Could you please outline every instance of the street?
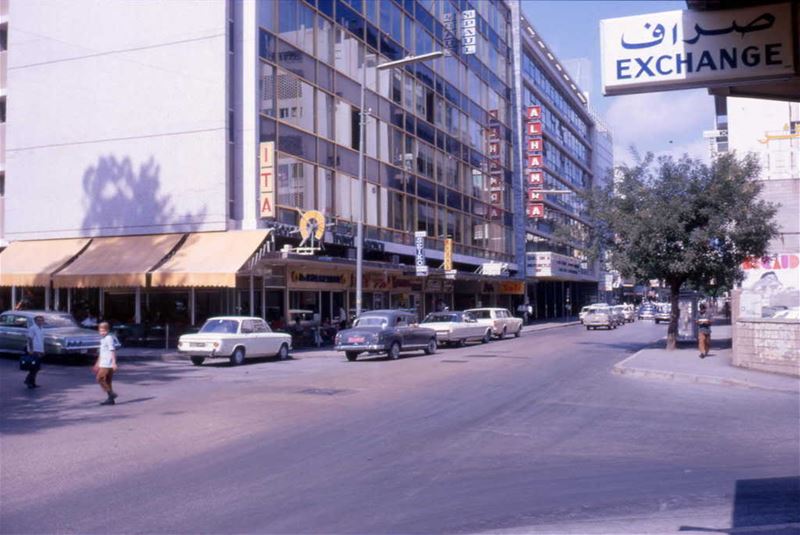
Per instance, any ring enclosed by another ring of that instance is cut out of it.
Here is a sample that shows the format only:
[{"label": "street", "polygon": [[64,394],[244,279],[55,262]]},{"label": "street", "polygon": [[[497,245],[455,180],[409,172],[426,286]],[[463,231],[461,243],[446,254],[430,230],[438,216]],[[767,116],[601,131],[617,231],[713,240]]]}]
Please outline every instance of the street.
[{"label": "street", "polygon": [[520,338],[439,351],[430,357],[417,352],[394,361],[379,357],[350,362],[334,352],[298,353],[289,361],[257,360],[235,368],[221,360],[198,368],[185,361],[122,361],[115,384],[120,396],[117,407],[97,406],[103,398],[87,365],[46,364],[40,375],[41,389],[26,391],[14,357],[0,359],[2,393],[0,503],[2,533],[492,533],[624,533],[731,530],[770,525],[782,534],[798,530],[795,495],[799,474],[798,397],[792,394],[622,377],[609,372],[615,363],[664,336],[667,327],[640,322],[611,331],[589,331],[578,325],[525,334]]}]

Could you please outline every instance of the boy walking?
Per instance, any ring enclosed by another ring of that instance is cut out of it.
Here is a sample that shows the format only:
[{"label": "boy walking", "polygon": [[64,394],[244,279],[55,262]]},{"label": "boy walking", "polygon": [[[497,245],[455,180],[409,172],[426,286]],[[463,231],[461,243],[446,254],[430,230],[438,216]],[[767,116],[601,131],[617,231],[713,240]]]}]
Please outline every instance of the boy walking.
[{"label": "boy walking", "polygon": [[107,399],[99,404],[101,405],[114,405],[117,394],[113,391],[112,384],[113,375],[117,368],[115,338],[109,333],[110,328],[108,322],[101,322],[98,326],[98,331],[102,338],[99,351],[98,358],[93,369],[95,371],[97,380],[103,390],[107,395]]},{"label": "boy walking", "polygon": [[699,356],[702,359],[708,356],[710,347],[711,323],[711,317],[705,304],[701,303],[699,306],[699,312],[697,321],[698,329],[698,344],[700,353]]},{"label": "boy walking", "polygon": [[40,369],[45,350],[44,347],[44,317],[38,314],[34,319],[34,323],[27,329],[27,351],[34,359],[30,366],[28,373],[24,382],[30,390],[39,387],[36,383],[36,376]]}]

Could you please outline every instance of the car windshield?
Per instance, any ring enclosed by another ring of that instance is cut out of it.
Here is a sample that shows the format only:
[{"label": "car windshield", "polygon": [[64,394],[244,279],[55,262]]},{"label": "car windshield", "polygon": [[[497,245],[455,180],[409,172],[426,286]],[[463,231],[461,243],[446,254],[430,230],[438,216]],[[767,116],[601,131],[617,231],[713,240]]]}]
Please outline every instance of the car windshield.
[{"label": "car windshield", "polygon": [[424,323],[447,322],[459,322],[460,320],[458,314],[432,313],[427,316],[423,322]]},{"label": "car windshield", "polygon": [[487,310],[470,310],[469,312],[477,319],[491,319],[491,311]]},{"label": "car windshield", "polygon": [[364,317],[361,317],[355,320],[354,327],[385,327],[388,323],[388,318],[381,316],[368,316]]},{"label": "car windshield", "polygon": [[77,325],[74,320],[71,316],[67,315],[44,314],[44,323],[43,328],[47,329],[50,328],[54,328],[73,327]]},{"label": "car windshield", "polygon": [[208,319],[199,332],[202,333],[213,333],[236,334],[238,329],[238,321],[227,319]]}]

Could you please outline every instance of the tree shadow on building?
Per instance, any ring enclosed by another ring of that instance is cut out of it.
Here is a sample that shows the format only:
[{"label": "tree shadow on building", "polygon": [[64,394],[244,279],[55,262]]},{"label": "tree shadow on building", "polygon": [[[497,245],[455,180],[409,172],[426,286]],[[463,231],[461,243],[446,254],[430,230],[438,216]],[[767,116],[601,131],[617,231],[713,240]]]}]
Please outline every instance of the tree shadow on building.
[{"label": "tree shadow on building", "polygon": [[160,166],[153,157],[136,167],[129,157],[119,159],[113,155],[100,157],[95,165],[88,166],[83,175],[82,184],[84,195],[83,201],[85,212],[82,227],[87,234],[96,235],[142,234],[164,232],[186,232],[197,230],[205,220],[207,210],[205,206],[196,213],[180,213],[171,195],[161,193]]}]

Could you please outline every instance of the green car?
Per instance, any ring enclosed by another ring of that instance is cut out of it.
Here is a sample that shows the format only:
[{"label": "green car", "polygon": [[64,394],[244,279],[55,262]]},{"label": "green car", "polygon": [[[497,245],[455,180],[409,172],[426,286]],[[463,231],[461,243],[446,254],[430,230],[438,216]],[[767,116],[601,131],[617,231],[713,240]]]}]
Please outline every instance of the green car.
[{"label": "green car", "polygon": [[101,339],[100,335],[96,332],[79,327],[70,314],[50,311],[23,310],[25,311],[6,311],[0,315],[0,352],[22,354],[27,352],[27,330],[34,322],[34,318],[41,315],[44,319],[45,341],[45,353],[51,355],[70,355],[95,354],[99,348]]}]

